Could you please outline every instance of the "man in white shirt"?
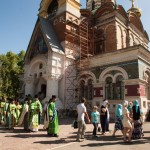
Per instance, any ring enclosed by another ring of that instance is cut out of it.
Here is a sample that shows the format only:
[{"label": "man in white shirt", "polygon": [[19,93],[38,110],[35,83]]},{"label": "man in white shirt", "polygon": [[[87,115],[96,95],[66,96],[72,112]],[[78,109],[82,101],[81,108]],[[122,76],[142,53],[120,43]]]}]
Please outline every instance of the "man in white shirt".
[{"label": "man in white shirt", "polygon": [[86,128],[86,125],[84,119],[85,116],[88,121],[90,124],[90,120],[88,114],[86,110],[86,108],[84,104],[85,104],[86,100],[87,99],[83,98],[81,99],[81,103],[77,105],[77,109],[78,117],[77,119],[78,123],[78,130],[77,137],[76,141],[77,141],[81,142],[82,140],[80,139],[84,139],[84,136]]}]

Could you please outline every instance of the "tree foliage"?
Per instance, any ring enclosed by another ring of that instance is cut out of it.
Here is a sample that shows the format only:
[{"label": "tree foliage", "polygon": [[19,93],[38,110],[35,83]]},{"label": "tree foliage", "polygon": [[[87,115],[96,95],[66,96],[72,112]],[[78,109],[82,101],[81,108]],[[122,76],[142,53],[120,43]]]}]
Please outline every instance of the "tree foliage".
[{"label": "tree foliage", "polygon": [[25,51],[22,50],[19,54],[16,54],[10,51],[5,54],[7,55],[2,54],[1,56],[0,54],[0,96],[14,97],[18,97],[19,95],[20,90],[21,86],[20,87],[21,80],[20,76],[23,74],[23,70],[24,62]]}]

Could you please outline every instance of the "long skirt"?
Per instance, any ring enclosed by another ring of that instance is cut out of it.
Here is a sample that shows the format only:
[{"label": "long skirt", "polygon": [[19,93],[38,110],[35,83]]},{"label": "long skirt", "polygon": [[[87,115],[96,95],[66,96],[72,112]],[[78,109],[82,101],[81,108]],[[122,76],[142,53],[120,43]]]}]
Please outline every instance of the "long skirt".
[{"label": "long skirt", "polygon": [[27,112],[24,117],[24,130],[28,130],[28,112]]},{"label": "long skirt", "polygon": [[49,122],[48,131],[47,129],[48,134],[58,134],[59,130],[58,123],[58,119],[57,114],[54,119],[54,120]]},{"label": "long skirt", "polygon": [[15,127],[16,125],[16,119],[14,115],[13,114],[9,114],[8,121],[8,128],[10,129]]},{"label": "long skirt", "polygon": [[135,139],[139,139],[143,137],[144,136],[143,132],[142,123],[140,120],[134,120],[134,128],[132,134],[132,138]]},{"label": "long skirt", "polygon": [[105,133],[106,132],[107,124],[107,118],[101,118],[100,121],[101,123],[102,133]]},{"label": "long skirt", "polygon": [[38,125],[39,119],[39,114],[37,113],[38,114],[33,114],[30,119],[31,119],[28,125],[29,125],[29,129],[34,132],[37,132],[38,131],[39,123]]},{"label": "long skirt", "polygon": [[118,117],[116,117],[115,122],[115,128],[114,126],[115,130],[123,130],[124,128],[123,127],[122,120]]}]

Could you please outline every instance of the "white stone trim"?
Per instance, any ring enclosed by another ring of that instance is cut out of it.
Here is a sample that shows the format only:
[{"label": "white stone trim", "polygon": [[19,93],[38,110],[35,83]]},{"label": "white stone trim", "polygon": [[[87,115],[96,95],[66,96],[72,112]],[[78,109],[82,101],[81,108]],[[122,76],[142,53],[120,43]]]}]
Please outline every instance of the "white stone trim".
[{"label": "white stone trim", "polygon": [[46,67],[46,61],[45,61],[42,59],[35,58],[37,59],[35,60],[33,60],[30,65],[27,72],[28,72],[28,76],[27,74],[28,77],[30,75],[32,70],[31,70],[33,66],[37,63],[42,63],[44,67],[45,65]]},{"label": "white stone trim", "polygon": [[143,78],[147,83],[148,81],[148,80],[150,73],[150,68],[149,67],[145,67],[143,73]]},{"label": "white stone trim", "polygon": [[109,67],[104,70],[101,74],[99,78],[100,83],[101,81],[105,81],[104,78],[107,73],[114,70],[120,71],[122,73],[124,80],[127,80],[128,79],[128,75],[126,71],[122,68],[117,66],[111,66],[113,67]]},{"label": "white stone trim", "polygon": [[82,77],[81,76],[85,75],[89,75],[93,78],[91,78],[93,81],[93,83],[96,83],[96,78],[94,74],[90,71],[83,71],[82,73],[81,71],[81,75],[80,73],[77,80],[80,81],[78,80]]}]

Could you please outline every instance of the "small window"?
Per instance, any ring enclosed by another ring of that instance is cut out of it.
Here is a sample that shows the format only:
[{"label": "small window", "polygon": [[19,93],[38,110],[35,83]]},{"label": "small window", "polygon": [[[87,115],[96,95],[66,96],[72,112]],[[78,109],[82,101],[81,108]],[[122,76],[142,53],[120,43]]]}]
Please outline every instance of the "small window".
[{"label": "small window", "polygon": [[42,72],[40,72],[39,76],[42,77]]},{"label": "small window", "polygon": [[39,65],[39,69],[42,69],[43,68],[43,64],[42,63]]},{"label": "small window", "polygon": [[34,75],[35,79],[37,76],[36,72]]}]

